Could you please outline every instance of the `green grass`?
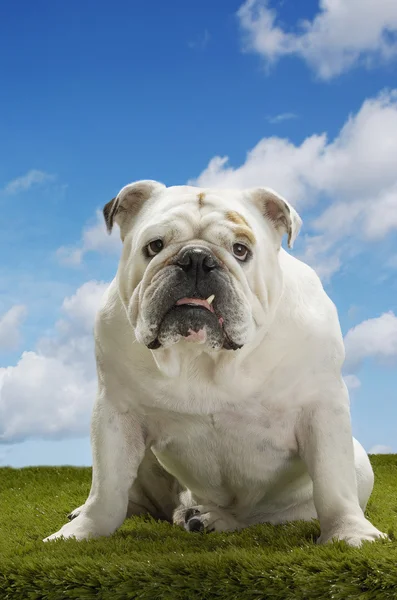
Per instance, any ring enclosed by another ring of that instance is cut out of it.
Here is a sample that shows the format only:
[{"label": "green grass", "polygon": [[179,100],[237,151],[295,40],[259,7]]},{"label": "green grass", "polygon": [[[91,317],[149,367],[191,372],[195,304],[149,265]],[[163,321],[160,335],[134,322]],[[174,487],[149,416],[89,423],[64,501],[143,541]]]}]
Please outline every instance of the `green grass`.
[{"label": "green grass", "polygon": [[336,600],[397,598],[397,543],[395,539],[397,520],[397,455],[371,456],[376,475],[376,486],[366,513],[374,525],[389,534],[393,541],[368,542],[360,549],[349,548],[342,542],[322,547],[314,544],[319,532],[318,523],[294,523],[282,526],[260,525],[235,533],[190,534],[168,524],[141,518],[130,518],[112,537],[80,542],[69,540],[43,544],[42,538],[55,531],[65,522],[67,513],[85,500],[90,486],[91,470],[87,468],[50,468],[0,469],[0,600],[12,598],[33,600],[74,598],[80,600],[92,599],[187,600],[193,599],[252,600],[276,598],[281,600],[323,598]]}]

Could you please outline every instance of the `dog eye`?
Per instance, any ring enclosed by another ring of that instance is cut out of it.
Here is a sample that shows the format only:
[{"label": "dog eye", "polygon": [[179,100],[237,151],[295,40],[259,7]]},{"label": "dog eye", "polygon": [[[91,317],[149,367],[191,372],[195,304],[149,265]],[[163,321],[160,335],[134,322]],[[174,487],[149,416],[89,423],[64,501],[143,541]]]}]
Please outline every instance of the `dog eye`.
[{"label": "dog eye", "polygon": [[153,256],[161,252],[164,247],[163,241],[160,238],[149,243],[147,247],[147,251],[149,256]]},{"label": "dog eye", "polygon": [[233,253],[235,257],[241,261],[245,261],[247,259],[249,252],[248,248],[245,245],[237,243],[233,245]]}]

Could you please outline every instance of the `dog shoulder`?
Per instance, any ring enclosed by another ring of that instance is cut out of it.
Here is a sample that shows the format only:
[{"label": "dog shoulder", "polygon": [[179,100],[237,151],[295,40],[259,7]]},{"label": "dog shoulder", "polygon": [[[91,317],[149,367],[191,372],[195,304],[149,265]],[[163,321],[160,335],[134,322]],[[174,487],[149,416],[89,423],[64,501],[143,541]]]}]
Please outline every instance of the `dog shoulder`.
[{"label": "dog shoulder", "polygon": [[338,321],[336,306],[326,292],[320,278],[312,267],[295,257],[283,251],[280,254],[280,264],[283,272],[284,282],[284,294],[289,300],[290,304],[296,307],[302,306],[303,313],[310,314],[311,318],[316,317],[319,321],[323,319],[327,321],[336,319]]},{"label": "dog shoulder", "polygon": [[96,315],[94,333],[96,345],[101,347],[102,351],[110,351],[118,354],[125,345],[130,346],[135,340],[132,329],[129,325],[127,315],[120,298],[116,278],[110,284],[103,297]]},{"label": "dog shoulder", "polygon": [[284,278],[284,291],[282,300],[279,309],[293,321],[296,338],[312,346],[320,360],[323,353],[331,354],[339,365],[344,359],[344,344],[336,306],[326,292],[319,277],[310,266],[285,252],[280,257]]}]

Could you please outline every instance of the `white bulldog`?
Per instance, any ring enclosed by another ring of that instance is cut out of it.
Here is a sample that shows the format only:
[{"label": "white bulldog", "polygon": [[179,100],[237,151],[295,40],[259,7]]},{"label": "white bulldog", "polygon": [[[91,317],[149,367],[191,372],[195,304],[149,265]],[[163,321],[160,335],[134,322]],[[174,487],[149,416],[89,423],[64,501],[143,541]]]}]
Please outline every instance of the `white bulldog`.
[{"label": "white bulldog", "polygon": [[147,513],[157,518],[169,520],[190,530],[232,531],[265,521],[274,524],[319,518],[321,529],[320,544],[339,538],[354,546],[384,536],[363,515],[373,484],[373,471],[363,447],[352,438],[348,392],[341,375],[344,347],[337,312],[313,270],[280,248],[284,232],[291,248],[302,223],[294,208],[270,189],[214,190],[185,186],[167,187],[155,181],[141,181],[125,186],[103,210],[109,232],[116,221],[120,227],[123,249],[117,275],[109,287],[97,316],[95,330],[98,391],[92,419],[93,478],[90,494],[85,504],[71,513],[72,520],[45,540],[74,537],[79,539],[111,535],[128,516]]}]

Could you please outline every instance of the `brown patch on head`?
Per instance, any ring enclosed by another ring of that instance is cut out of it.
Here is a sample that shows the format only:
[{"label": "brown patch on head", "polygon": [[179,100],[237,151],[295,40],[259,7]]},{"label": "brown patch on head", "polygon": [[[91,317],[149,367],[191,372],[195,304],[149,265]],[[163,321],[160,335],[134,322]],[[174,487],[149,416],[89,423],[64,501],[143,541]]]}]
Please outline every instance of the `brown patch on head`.
[{"label": "brown patch on head", "polygon": [[198,200],[199,208],[202,208],[204,205],[205,193],[202,192],[198,194]]},{"label": "brown patch on head", "polygon": [[249,228],[250,228],[249,224],[248,223],[244,217],[239,213],[235,211],[230,211],[226,212],[226,217],[227,219],[235,224],[240,225],[244,225]]},{"label": "brown patch on head", "polygon": [[234,224],[233,231],[236,235],[241,237],[245,237],[249,240],[251,244],[255,244],[256,240],[252,230],[245,218],[239,213],[235,211],[227,211],[225,216],[227,220]]},{"label": "brown patch on head", "polygon": [[256,242],[256,239],[252,230],[250,227],[240,226],[235,226],[237,227],[233,227],[233,233],[240,238],[245,237],[253,246]]}]

